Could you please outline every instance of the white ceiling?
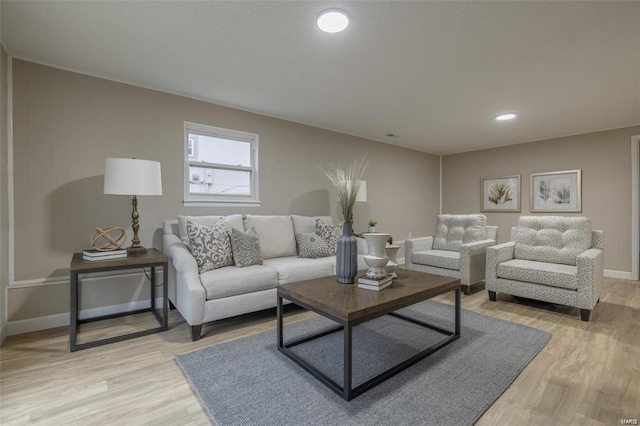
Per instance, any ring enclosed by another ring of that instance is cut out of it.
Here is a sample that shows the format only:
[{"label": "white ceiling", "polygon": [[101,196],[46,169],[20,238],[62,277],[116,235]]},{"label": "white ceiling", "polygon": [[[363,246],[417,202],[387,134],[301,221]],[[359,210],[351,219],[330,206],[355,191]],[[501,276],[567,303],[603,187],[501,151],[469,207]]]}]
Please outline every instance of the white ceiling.
[{"label": "white ceiling", "polygon": [[[438,154],[444,154],[640,124],[640,2],[541,2],[537,1],[491,2],[396,2],[313,2],[114,1],[68,2],[1,1],[1,41],[8,53],[18,58],[209,101],[267,115]],[[343,34],[324,34],[315,27],[315,18],[322,8],[340,6],[351,16],[351,24]],[[504,111],[516,111],[520,116],[512,122],[496,122],[492,117]]]}]

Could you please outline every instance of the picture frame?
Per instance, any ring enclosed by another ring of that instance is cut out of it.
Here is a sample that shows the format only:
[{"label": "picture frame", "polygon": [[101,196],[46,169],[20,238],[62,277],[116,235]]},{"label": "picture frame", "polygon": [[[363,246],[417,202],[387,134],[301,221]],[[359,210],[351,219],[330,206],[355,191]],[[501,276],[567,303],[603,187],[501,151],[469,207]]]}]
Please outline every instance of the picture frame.
[{"label": "picture frame", "polygon": [[558,213],[566,213],[581,212],[581,169],[570,170],[540,173],[535,173],[531,174],[531,212]]},{"label": "picture frame", "polygon": [[521,207],[520,197],[521,191],[521,175],[510,175],[512,176],[490,177],[481,178],[481,212],[521,212]]}]

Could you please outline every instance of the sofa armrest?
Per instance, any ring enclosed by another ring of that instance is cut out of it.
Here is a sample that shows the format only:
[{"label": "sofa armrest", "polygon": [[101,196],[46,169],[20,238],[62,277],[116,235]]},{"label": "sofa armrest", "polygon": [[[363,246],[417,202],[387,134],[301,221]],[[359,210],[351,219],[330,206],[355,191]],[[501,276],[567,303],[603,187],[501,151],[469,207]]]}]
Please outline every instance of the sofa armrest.
[{"label": "sofa armrest", "polygon": [[576,259],[577,269],[578,292],[579,304],[584,309],[593,309],[601,294],[603,285],[604,263],[604,251],[601,249],[593,248],[585,251],[578,255]]},{"label": "sofa armrest", "polygon": [[497,270],[498,264],[513,259],[515,244],[513,241],[504,243],[493,245],[486,248],[486,262],[485,281],[486,289],[490,291],[496,291]]},{"label": "sofa armrest", "polygon": [[486,240],[481,240],[463,244],[460,246],[461,258],[465,255],[472,255],[478,253],[485,253],[487,248],[490,246],[493,246],[497,244],[497,241],[492,239],[488,239]]},{"label": "sofa armrest", "polygon": [[170,286],[174,284],[176,291],[176,296],[173,303],[184,318],[191,325],[197,325],[202,324],[204,317],[204,308],[206,300],[206,292],[201,283],[196,261],[189,250],[177,235],[173,234],[164,234],[164,239],[163,244],[165,252],[170,259],[172,265],[176,271],[175,283],[170,283]]},{"label": "sofa armrest", "polygon": [[460,253],[460,266],[461,284],[468,286],[485,279],[486,257],[486,253],[487,247],[495,245],[498,242],[492,239],[488,239],[462,244],[459,249]]},{"label": "sofa armrest", "polygon": [[433,243],[433,237],[431,236],[418,238],[408,239],[405,240],[405,267],[409,268],[412,262],[412,257],[413,253],[432,249]]}]

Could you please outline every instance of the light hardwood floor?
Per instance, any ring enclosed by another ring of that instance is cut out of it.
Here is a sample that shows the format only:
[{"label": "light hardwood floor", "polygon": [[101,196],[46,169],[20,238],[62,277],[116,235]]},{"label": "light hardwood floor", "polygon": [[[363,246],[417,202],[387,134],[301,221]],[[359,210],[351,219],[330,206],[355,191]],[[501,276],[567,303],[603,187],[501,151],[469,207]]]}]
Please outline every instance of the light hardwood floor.
[{"label": "light hardwood floor", "polygon": [[[174,360],[175,355],[257,333],[275,327],[275,311],[271,310],[205,325],[203,332],[207,334],[198,342],[190,342],[186,324],[175,310],[170,312],[170,331],[73,353],[68,353],[68,327],[8,337],[0,349],[0,425],[15,425],[37,423],[50,425],[137,424],[206,425],[211,423]],[[514,299],[506,295],[498,295],[498,302],[490,302],[482,286],[473,289],[471,296],[462,296],[463,308],[548,331],[553,335],[551,340],[508,389],[487,411],[477,425],[620,425],[622,419],[640,419],[640,282],[606,279],[603,295],[589,323],[582,322],[576,309]],[[152,325],[147,314],[113,320],[109,323],[94,323],[83,326],[83,340],[128,331],[141,325]],[[288,308],[287,321],[298,321],[315,315],[300,309]],[[445,295],[434,299],[447,303],[453,303],[453,295]]]}]

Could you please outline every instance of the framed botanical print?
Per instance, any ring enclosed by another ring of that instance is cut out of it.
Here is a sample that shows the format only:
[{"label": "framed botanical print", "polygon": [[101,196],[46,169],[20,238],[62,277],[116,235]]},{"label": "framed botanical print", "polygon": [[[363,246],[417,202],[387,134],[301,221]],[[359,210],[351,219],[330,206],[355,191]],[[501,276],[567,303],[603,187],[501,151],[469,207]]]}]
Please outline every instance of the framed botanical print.
[{"label": "framed botanical print", "polygon": [[531,174],[531,212],[581,212],[581,169],[554,172],[538,173]]},{"label": "framed botanical print", "polygon": [[514,175],[512,176],[481,178],[481,193],[482,199],[481,212],[521,212],[520,193],[520,175]]}]

